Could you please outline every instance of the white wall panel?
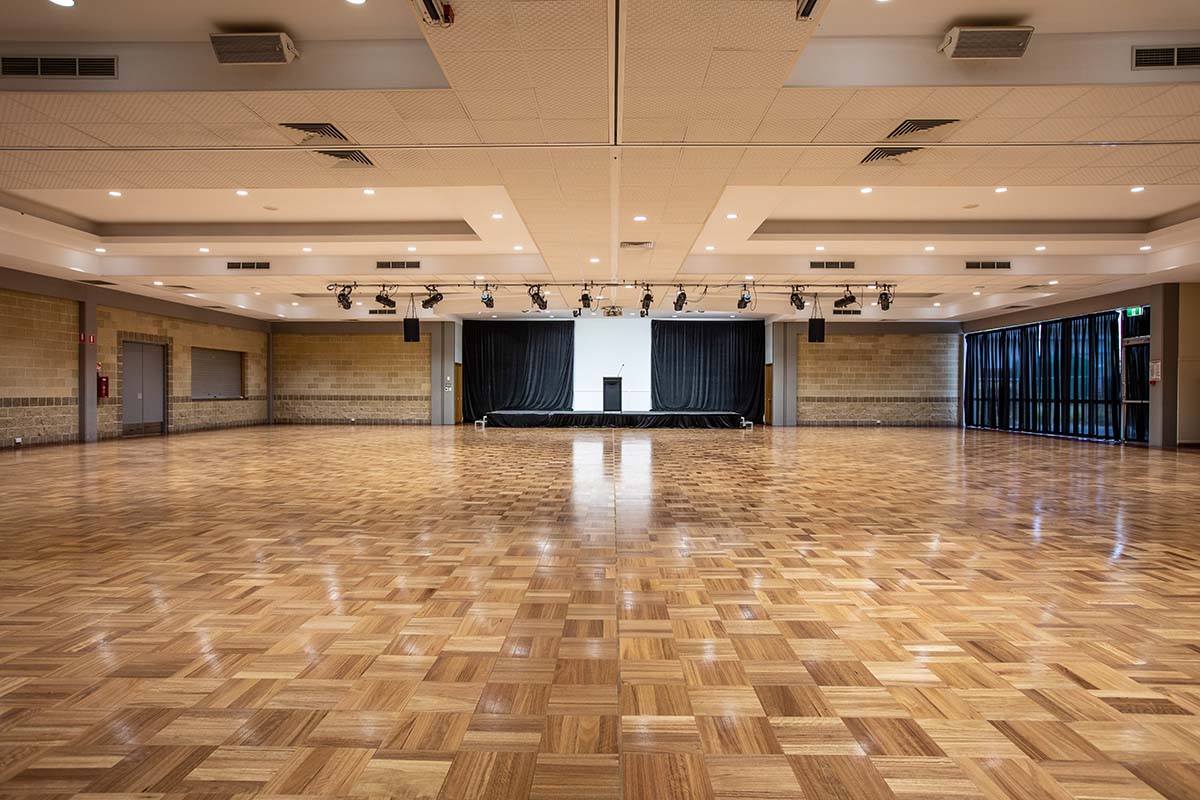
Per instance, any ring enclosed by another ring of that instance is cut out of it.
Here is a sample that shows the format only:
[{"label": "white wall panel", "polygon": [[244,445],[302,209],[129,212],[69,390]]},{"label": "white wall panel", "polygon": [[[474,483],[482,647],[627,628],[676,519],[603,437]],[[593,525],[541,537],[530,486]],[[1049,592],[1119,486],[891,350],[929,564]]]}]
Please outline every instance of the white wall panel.
[{"label": "white wall panel", "polygon": [[603,377],[620,375],[623,379],[622,408],[627,411],[645,411],[651,409],[651,351],[650,338],[651,320],[641,318],[575,319],[574,409],[580,411],[600,411],[603,407]]}]

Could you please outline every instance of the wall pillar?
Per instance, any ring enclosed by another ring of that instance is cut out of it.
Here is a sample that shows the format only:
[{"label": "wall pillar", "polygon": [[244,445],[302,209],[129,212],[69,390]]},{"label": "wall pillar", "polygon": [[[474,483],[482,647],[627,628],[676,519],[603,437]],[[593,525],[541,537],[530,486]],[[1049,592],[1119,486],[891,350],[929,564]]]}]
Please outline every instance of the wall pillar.
[{"label": "wall pillar", "polygon": [[78,424],[79,442],[96,442],[98,437],[98,406],[96,369],[97,355],[97,306],[94,300],[89,298],[78,301],[79,333],[80,337],[78,363]]},{"label": "wall pillar", "polygon": [[1151,322],[1150,359],[1160,361],[1162,366],[1162,380],[1150,388],[1150,417],[1149,446],[1163,448],[1175,448],[1178,442],[1179,314],[1180,297],[1179,283],[1154,285],[1151,300]]},{"label": "wall pillar", "polygon": [[422,323],[422,330],[428,329],[432,331],[431,348],[431,376],[430,391],[431,425],[455,425],[455,393],[458,389],[454,383],[456,343],[456,326],[454,322]]},{"label": "wall pillar", "polygon": [[798,338],[803,327],[799,322],[772,322],[771,329],[771,348],[773,384],[772,400],[773,416],[772,425],[783,427],[794,427],[797,423],[797,352]]}]

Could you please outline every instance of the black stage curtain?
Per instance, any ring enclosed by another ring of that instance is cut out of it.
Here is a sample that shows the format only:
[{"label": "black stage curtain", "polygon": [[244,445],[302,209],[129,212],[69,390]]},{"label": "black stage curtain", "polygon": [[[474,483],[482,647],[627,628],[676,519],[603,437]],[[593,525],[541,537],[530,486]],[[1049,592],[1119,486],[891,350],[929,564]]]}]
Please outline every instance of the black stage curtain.
[{"label": "black stage curtain", "polygon": [[652,320],[651,371],[652,408],[656,411],[734,411],[749,421],[762,422],[764,403],[765,324],[760,321],[684,322]]},{"label": "black stage curtain", "polygon": [[574,325],[570,322],[480,321],[468,320],[463,323],[463,412],[465,421],[475,421],[491,411],[506,409],[535,410],[569,410],[572,404],[574,349]]},{"label": "black stage curtain", "polygon": [[964,413],[967,426],[1104,439],[1118,438],[1121,406],[1119,316],[1115,311],[967,335]]}]

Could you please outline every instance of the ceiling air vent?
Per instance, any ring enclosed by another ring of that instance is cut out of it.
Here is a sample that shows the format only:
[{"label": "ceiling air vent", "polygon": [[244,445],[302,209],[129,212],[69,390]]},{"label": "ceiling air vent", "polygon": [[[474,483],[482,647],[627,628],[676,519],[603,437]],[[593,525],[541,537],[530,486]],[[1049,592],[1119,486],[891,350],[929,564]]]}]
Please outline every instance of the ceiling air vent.
[{"label": "ceiling air vent", "polygon": [[797,4],[796,21],[803,21],[811,20],[815,15],[820,4],[820,0],[797,0]]},{"label": "ceiling air vent", "polygon": [[855,262],[852,261],[810,261],[810,269],[855,269]]},{"label": "ceiling air vent", "polygon": [[1007,261],[966,261],[965,268],[969,270],[1011,270],[1011,262]]},{"label": "ceiling air vent", "polygon": [[368,310],[368,315],[396,315],[397,310],[393,308],[372,308]]},{"label": "ceiling air vent", "polygon": [[890,161],[898,163],[901,157],[921,150],[924,148],[916,147],[877,147],[872,150],[861,160],[860,164],[867,164],[879,161]]},{"label": "ceiling air vent", "polygon": [[834,308],[831,313],[835,316],[846,315],[859,315],[863,314],[861,309],[840,308],[842,309]]},{"label": "ceiling air vent", "polygon": [[270,262],[227,262],[227,269],[232,270],[265,270],[270,269]]},{"label": "ceiling air vent", "polygon": [[375,166],[372,160],[361,150],[339,150],[333,151],[321,150],[317,150],[316,153],[336,159],[340,162],[334,167],[354,167],[355,165],[372,167]]},{"label": "ceiling air vent", "polygon": [[959,122],[957,119],[907,119],[886,136],[890,139],[902,137],[924,132]]},{"label": "ceiling air vent", "polygon": [[1188,68],[1200,67],[1200,44],[1192,45],[1157,47],[1133,47],[1131,69],[1136,70]]},{"label": "ceiling air vent", "polygon": [[96,286],[113,286],[118,284],[108,281],[96,279],[81,280],[80,282],[91,285]]},{"label": "ceiling air vent", "polygon": [[938,50],[951,60],[972,60],[1019,59],[1024,55],[1034,30],[1033,26],[979,26],[975,27],[954,27],[947,32]]},{"label": "ceiling air vent", "polygon": [[377,261],[376,268],[379,269],[420,269],[421,265],[421,261]]},{"label": "ceiling air vent", "polygon": [[299,56],[299,52],[291,38],[286,33],[277,32],[273,33],[248,33],[210,34],[210,41],[218,62],[222,64],[251,65],[286,64]]},{"label": "ceiling air vent", "polygon": [[332,123],[280,123],[280,126],[308,134],[309,139],[316,137],[342,141],[349,141],[348,137],[343,133]]},{"label": "ceiling air vent", "polygon": [[648,251],[654,249],[655,245],[654,241],[622,241],[620,244],[620,249],[629,250],[643,250]]},{"label": "ceiling air vent", "polygon": [[2,56],[0,60],[0,77],[13,78],[37,78],[112,79],[117,78],[117,57],[113,56],[60,57]]}]

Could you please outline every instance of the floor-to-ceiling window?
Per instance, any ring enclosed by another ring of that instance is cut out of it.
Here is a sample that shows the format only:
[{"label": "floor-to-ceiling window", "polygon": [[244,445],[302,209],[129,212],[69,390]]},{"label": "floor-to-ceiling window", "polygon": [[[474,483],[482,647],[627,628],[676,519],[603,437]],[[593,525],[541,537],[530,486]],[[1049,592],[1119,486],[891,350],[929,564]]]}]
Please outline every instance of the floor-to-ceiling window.
[{"label": "floor-to-ceiling window", "polygon": [[967,335],[964,406],[964,422],[971,427],[1104,439],[1120,439],[1122,398],[1120,314],[1111,311],[971,334]]}]

